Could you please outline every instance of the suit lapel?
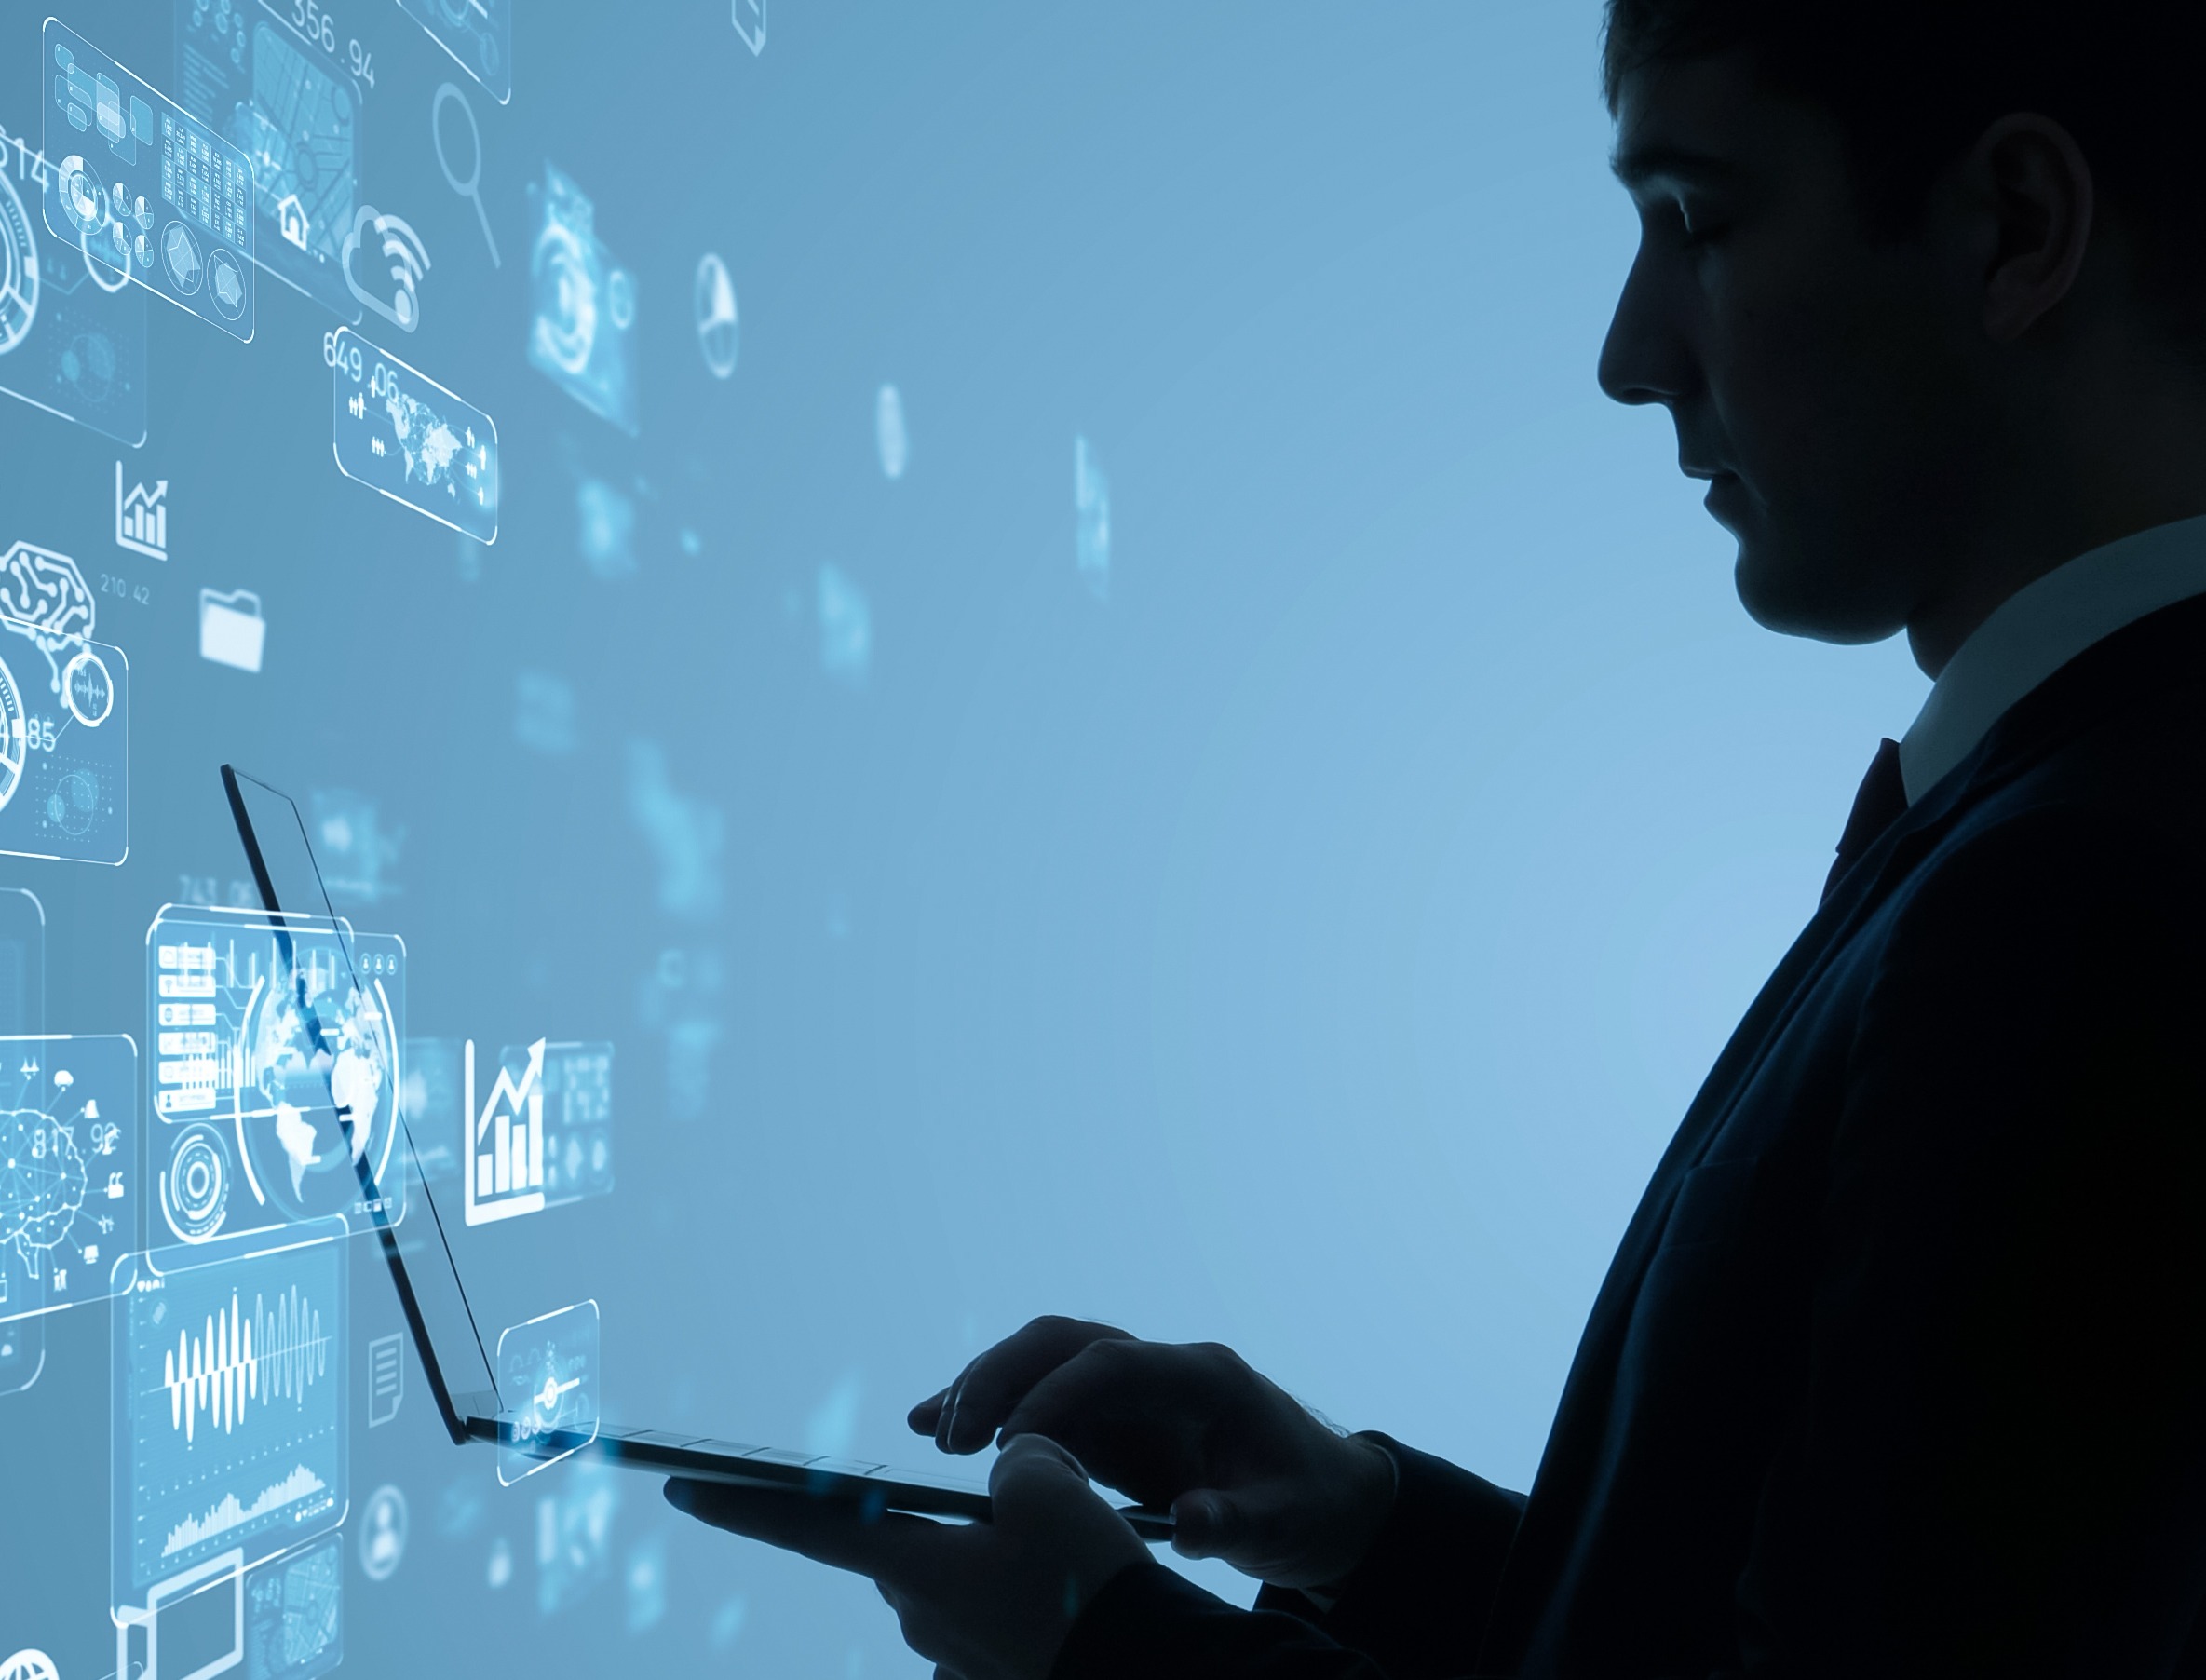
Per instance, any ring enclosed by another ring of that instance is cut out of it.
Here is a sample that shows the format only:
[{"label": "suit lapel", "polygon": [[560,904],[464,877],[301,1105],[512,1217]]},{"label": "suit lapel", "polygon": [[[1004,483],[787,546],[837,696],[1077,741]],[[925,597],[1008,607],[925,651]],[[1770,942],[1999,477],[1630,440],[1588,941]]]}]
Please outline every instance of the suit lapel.
[{"label": "suit lapel", "polygon": [[1817,978],[1914,863],[1933,847],[1957,814],[1983,792],[1975,773],[1980,755],[1972,755],[1967,769],[1954,775],[1893,822],[1842,880],[1781,959],[1719,1056],[1666,1149],[1630,1222],[1596,1297],[1571,1367],[1520,1529],[1499,1583],[1479,1672],[1512,1659],[1528,1638],[1595,1478],[1604,1470],[1598,1445],[1605,1429],[1628,1322],[1681,1182],[1701,1159],[1750,1079]]}]

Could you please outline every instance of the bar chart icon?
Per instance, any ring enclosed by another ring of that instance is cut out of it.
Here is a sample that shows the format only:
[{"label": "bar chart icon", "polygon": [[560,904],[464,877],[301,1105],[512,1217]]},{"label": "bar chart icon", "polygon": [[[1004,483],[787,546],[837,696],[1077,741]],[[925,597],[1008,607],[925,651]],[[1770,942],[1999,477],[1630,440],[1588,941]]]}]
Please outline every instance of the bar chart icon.
[{"label": "bar chart icon", "polygon": [[477,1054],[473,1039],[466,1041],[463,1051],[466,1139],[462,1153],[466,1224],[475,1226],[537,1212],[545,1207],[543,1078],[546,1039],[531,1044],[518,1070],[512,1054],[502,1055],[496,1077],[480,1109],[477,1105]]},{"label": "bar chart icon", "polygon": [[158,480],[150,491],[142,482],[133,483],[126,495],[123,464],[117,459],[115,469],[115,538],[118,547],[159,560],[167,560],[167,509],[165,498],[169,485],[166,479]]}]

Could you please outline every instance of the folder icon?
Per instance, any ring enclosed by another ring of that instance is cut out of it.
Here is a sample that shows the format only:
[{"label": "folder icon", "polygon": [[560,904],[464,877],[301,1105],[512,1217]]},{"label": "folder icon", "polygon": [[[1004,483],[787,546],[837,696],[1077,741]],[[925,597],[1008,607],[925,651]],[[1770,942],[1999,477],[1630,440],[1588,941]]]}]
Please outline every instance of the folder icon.
[{"label": "folder icon", "polygon": [[203,658],[256,674],[261,671],[266,627],[257,593],[245,589],[224,592],[204,588],[200,593],[200,654]]}]

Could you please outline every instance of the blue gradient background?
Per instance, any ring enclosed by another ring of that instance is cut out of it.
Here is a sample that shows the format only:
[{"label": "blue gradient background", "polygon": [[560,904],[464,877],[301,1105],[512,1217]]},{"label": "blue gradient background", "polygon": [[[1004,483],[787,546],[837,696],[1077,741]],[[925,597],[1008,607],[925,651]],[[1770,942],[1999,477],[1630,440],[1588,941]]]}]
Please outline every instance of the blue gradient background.
[{"label": "blue gradient background", "polygon": [[[1525,1486],[1589,1303],[1647,1172],[1730,1026],[1812,907],[1858,774],[1924,690],[1901,646],[1839,650],[1770,637],[1736,604],[1728,543],[1678,475],[1666,417],[1605,403],[1592,368],[1636,227],[1607,171],[1591,0],[910,5],[774,0],[765,55],[742,48],[721,0],[521,6],[510,106],[469,90],[502,269],[436,166],[429,100],[455,69],[392,0],[341,0],[338,29],[374,49],[361,194],[420,229],[431,255],[418,334],[366,332],[499,420],[505,525],[484,551],[335,474],[318,306],[265,278],[250,346],[153,301],[150,439],[133,452],[15,402],[0,403],[6,531],[152,587],[152,605],[102,599],[100,633],[129,652],[136,686],[132,856],[121,871],[4,860],[47,909],[49,1029],[142,1032],[143,929],[183,874],[242,875],[215,772],[229,758],[290,789],[353,788],[407,833],[393,900],[356,919],[408,940],[410,1032],[501,1044],[548,1035],[619,1045],[616,1195],[472,1236],[466,1263],[489,1319],[600,1300],[611,1416],[928,1464],[902,1411],[1035,1312],[1100,1316],[1159,1338],[1220,1338],[1345,1426],[1379,1428]],[[413,1512],[402,1566],[372,1583],[347,1537],[346,1673],[923,1674],[871,1587],[684,1524],[643,1477],[620,1477],[608,1579],[552,1616],[537,1609],[534,1502],[564,1470],[509,1492],[438,1432],[412,1358],[399,1422],[352,1436],[354,1504],[392,1482]],[[42,1646],[70,1680],[109,1673],[106,1308],[58,1315],[39,1384],[0,1404],[0,1650]],[[527,365],[528,186],[549,158],[577,180],[641,286],[641,437],[622,436]],[[670,916],[627,795],[632,741],[724,823],[717,914]],[[638,999],[663,950],[716,953],[724,975],[707,1113],[669,1118],[665,1049]],[[824,563],[871,598],[874,663],[862,693],[822,675],[810,605]],[[63,20],[159,86],[173,80],[168,6],[62,0]],[[1103,604],[1075,572],[1071,457],[1079,432],[1111,475],[1115,572]],[[197,659],[197,589],[255,588],[272,628],[257,678]],[[602,582],[577,551],[576,487],[586,475],[639,495],[635,576]],[[707,249],[727,261],[743,312],[738,374],[710,378],[691,331],[691,275]],[[111,545],[112,462],[171,483],[171,559],[142,562]],[[0,124],[36,135],[40,6],[0,5]],[[515,680],[525,669],[575,686],[578,748],[548,759],[515,739]],[[355,1407],[365,1408],[364,1343],[399,1318],[366,1250],[352,1266]],[[654,1543],[666,1557],[664,1619],[628,1633],[625,1565]],[[911,467],[886,482],[872,431],[878,386],[902,392]],[[439,1533],[439,1504],[456,1484],[484,1502],[467,1536]],[[496,1535],[515,1548],[514,1583],[494,1594],[483,1563]],[[738,1596],[740,1631],[715,1648],[713,1619]]]}]

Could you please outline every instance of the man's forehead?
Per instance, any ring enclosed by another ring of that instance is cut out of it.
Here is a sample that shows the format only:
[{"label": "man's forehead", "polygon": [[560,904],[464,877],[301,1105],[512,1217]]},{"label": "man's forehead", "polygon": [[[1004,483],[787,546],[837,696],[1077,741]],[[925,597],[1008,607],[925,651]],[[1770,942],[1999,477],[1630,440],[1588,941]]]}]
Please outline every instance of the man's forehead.
[{"label": "man's forehead", "polygon": [[1757,173],[1772,160],[1772,151],[1799,139],[1799,126],[1809,117],[1802,103],[1775,93],[1739,52],[1648,65],[1627,74],[1618,88],[1617,138],[1611,159],[1616,174],[1629,187],[1664,179],[1696,183],[1733,180]]}]

